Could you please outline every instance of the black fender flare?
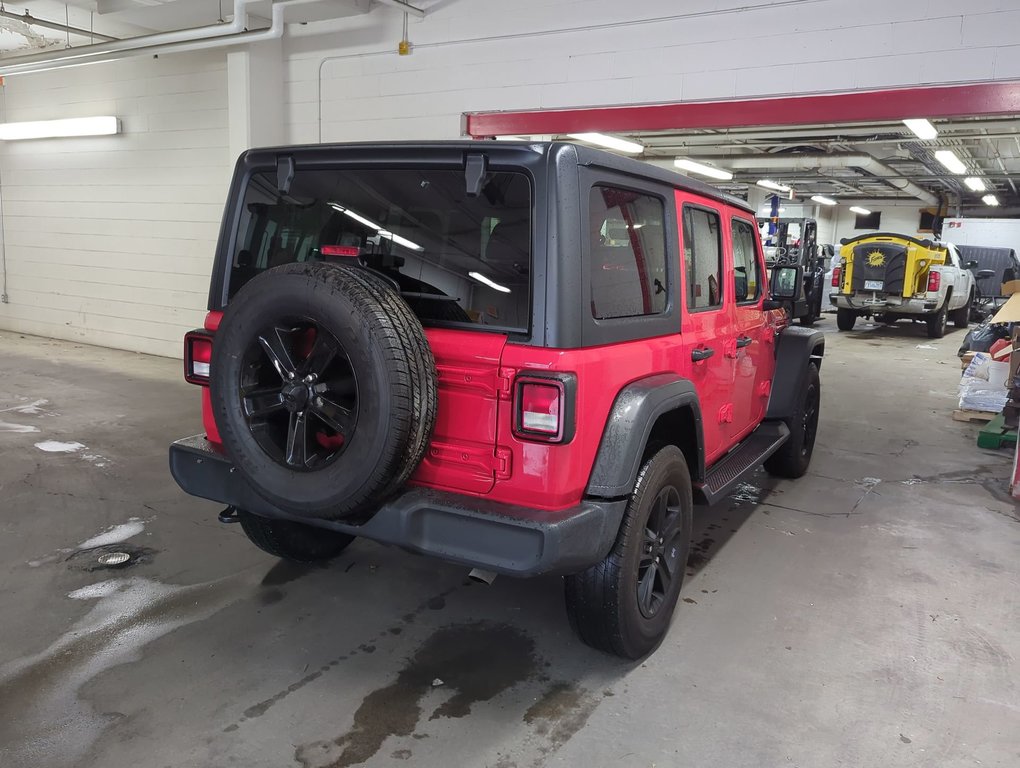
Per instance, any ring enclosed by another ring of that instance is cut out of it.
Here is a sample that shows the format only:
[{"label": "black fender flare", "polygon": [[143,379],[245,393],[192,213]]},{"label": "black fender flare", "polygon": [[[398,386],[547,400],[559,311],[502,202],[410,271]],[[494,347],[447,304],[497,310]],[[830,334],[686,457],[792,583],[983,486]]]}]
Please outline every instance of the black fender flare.
[{"label": "black fender flare", "polygon": [[691,468],[692,481],[696,482],[704,476],[704,445],[700,404],[693,382],[674,374],[658,374],[630,383],[619,392],[610,410],[586,491],[589,497],[617,498],[629,495],[632,491],[651,432],[658,418],[664,414],[683,408],[690,410],[696,430],[697,466]]},{"label": "black fender flare", "polygon": [[824,337],[821,331],[808,328],[790,326],[784,329],[779,335],[776,346],[776,363],[766,416],[767,419],[786,419],[793,413],[807,373],[809,364],[813,362],[820,368],[824,351]]}]

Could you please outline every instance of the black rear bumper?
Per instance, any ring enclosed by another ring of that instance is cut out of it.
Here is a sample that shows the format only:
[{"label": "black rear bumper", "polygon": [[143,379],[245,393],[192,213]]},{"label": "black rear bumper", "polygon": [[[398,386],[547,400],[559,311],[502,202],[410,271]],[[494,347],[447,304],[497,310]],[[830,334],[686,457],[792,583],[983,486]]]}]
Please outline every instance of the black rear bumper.
[{"label": "black rear bumper", "polygon": [[189,494],[227,504],[269,518],[288,519],[379,541],[453,562],[514,576],[577,572],[603,559],[614,543],[627,501],[586,500],[574,508],[551,512],[490,502],[479,498],[421,488],[410,488],[382,506],[367,522],[359,525],[296,517],[274,506],[258,495],[217,448],[200,435],[177,441],[170,446],[170,470],[176,482]]}]

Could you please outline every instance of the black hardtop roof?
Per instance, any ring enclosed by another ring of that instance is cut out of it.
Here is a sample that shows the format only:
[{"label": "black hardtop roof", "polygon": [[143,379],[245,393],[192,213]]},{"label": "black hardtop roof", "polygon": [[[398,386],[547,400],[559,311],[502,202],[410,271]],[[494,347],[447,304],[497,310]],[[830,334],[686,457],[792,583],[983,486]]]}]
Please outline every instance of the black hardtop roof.
[{"label": "black hardtop roof", "polygon": [[572,152],[578,165],[601,167],[636,177],[654,180],[754,213],[754,209],[747,202],[707,184],[673,171],[599,149],[569,142],[498,141],[470,140],[437,140],[427,141],[363,142],[282,146],[251,149],[242,154],[239,163],[263,164],[281,154],[293,156],[296,162],[304,157],[314,157],[317,162],[324,162],[332,152],[364,159],[377,152],[390,151],[401,153],[420,151],[449,152],[449,150],[494,153],[508,153],[526,150],[548,156],[555,156],[565,152]]}]

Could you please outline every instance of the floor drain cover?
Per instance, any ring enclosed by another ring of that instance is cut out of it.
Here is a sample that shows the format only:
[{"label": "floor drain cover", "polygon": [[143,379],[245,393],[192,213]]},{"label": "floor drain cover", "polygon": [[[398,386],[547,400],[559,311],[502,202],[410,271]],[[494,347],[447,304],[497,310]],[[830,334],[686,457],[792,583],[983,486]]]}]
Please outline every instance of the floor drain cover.
[{"label": "floor drain cover", "polygon": [[113,566],[113,567],[125,565],[129,561],[131,556],[125,552],[114,552],[101,555],[98,558],[99,564],[106,566]]}]

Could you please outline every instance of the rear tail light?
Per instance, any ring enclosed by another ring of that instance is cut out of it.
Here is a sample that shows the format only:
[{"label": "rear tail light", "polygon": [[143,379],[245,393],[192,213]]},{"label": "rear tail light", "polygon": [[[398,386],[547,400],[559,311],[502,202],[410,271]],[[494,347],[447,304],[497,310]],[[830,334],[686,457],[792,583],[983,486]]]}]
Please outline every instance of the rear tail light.
[{"label": "rear tail light", "polygon": [[546,376],[521,376],[516,379],[515,386],[513,433],[518,437],[530,440],[559,443],[568,442],[572,439],[574,430],[574,406],[576,387],[576,377],[572,374],[555,374]]},{"label": "rear tail light", "polygon": [[213,337],[213,333],[203,330],[192,330],[185,335],[184,354],[184,378],[190,383],[207,386],[209,384]]},{"label": "rear tail light", "polygon": [[940,287],[940,273],[936,271],[929,271],[927,290],[930,292],[937,292]]},{"label": "rear tail light", "polygon": [[840,285],[842,273],[842,267],[835,267],[833,271],[831,282],[831,287],[839,287]]}]

